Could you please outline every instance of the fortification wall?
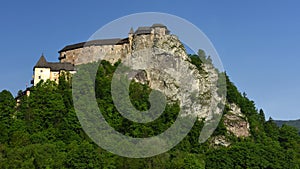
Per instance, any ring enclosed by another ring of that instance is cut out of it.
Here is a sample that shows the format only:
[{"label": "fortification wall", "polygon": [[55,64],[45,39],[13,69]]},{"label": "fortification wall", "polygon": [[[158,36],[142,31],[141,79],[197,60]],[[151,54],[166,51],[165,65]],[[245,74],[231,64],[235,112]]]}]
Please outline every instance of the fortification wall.
[{"label": "fortification wall", "polygon": [[123,44],[119,45],[106,45],[88,46],[81,48],[74,49],[72,50],[64,51],[60,53],[60,57],[63,58],[59,61],[64,62],[69,62],[75,65],[78,65],[91,62],[102,60],[106,60],[112,63],[116,62],[123,57],[125,57],[129,52],[129,44]]},{"label": "fortification wall", "polygon": [[186,59],[186,55],[185,48],[179,40],[175,35],[171,35],[167,32],[165,28],[156,27],[152,29],[151,33],[139,34],[130,34],[128,38],[128,42],[122,44],[112,45],[96,45],[86,46],[74,49],[63,51],[60,54],[60,62],[69,62],[75,65],[77,65],[103,60],[109,61],[111,63],[115,63],[120,59],[124,58],[133,51],[137,51],[145,49],[150,49],[155,47],[163,49],[176,55],[184,57]]}]

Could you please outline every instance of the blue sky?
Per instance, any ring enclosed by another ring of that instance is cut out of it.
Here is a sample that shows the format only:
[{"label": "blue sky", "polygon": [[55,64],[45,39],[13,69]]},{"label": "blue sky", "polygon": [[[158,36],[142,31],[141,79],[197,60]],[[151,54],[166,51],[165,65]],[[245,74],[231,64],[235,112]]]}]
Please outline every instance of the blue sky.
[{"label": "blue sky", "polygon": [[275,119],[300,119],[300,111],[298,107],[300,103],[300,78],[298,74],[300,70],[300,2],[290,0],[266,1],[217,1],[213,0],[205,1],[192,0],[188,1],[169,0],[159,1],[143,1],[139,0],[121,1],[112,0],[108,1],[96,1],[2,1],[0,7],[0,20],[1,24],[0,39],[1,58],[0,67],[0,90],[8,89],[15,94],[19,90],[25,88],[26,84],[30,82],[32,75],[32,69],[43,52],[49,61],[57,61],[58,55],[57,51],[69,44],[85,41],[98,29],[108,23],[120,17],[139,12],[161,12],[176,15],[190,21],[202,30],[213,43],[222,61],[227,73],[241,92],[246,92],[249,98],[255,101],[257,107],[263,109],[267,117],[271,116]]}]

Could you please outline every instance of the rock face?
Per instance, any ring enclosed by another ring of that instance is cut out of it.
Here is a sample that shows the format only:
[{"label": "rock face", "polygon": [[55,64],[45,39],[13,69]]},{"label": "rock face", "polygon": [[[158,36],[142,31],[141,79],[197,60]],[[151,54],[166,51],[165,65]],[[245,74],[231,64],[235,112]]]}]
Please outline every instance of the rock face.
[{"label": "rock face", "polygon": [[250,126],[244,114],[242,114],[240,108],[235,104],[230,104],[230,107],[231,111],[227,114],[224,115],[224,124],[227,130],[227,131],[231,133],[237,137],[249,137],[250,135]]},{"label": "rock face", "polygon": [[122,63],[134,70],[144,70],[144,73],[137,73],[134,77],[131,75],[132,78],[139,82],[148,84],[151,88],[160,91],[166,96],[169,101],[174,102],[178,101],[188,109],[187,114],[192,114],[207,120],[211,120],[222,113],[222,106],[217,105],[225,102],[225,96],[217,94],[217,82],[219,78],[217,70],[210,64],[203,64],[202,68],[204,71],[199,71],[195,65],[191,64],[190,59],[186,54],[184,46],[175,35],[154,36],[146,35],[142,36],[139,36],[133,39],[133,45],[132,52],[122,59]]},{"label": "rock face", "polygon": [[223,146],[227,147],[231,145],[231,144],[225,136],[221,135],[220,136],[216,136],[212,138],[210,143],[212,144],[210,145],[217,146]]},{"label": "rock face", "polygon": [[186,53],[184,46],[180,41],[177,36],[171,34],[165,25],[158,24],[154,24],[150,27],[139,27],[135,32],[131,30],[127,39],[109,39],[89,41],[85,43],[81,43],[67,46],[60,51],[59,62],[67,62],[76,65],[102,60],[106,60],[113,64],[120,60],[128,63],[126,64],[138,74],[133,77],[134,72],[127,75],[142,83],[147,84],[152,88],[164,93],[168,100],[172,102],[178,102],[186,108],[190,109],[189,113],[197,116],[200,118],[205,118],[207,121],[212,120],[218,121],[219,117],[222,113],[222,108],[225,102],[225,94],[218,93],[217,84],[219,80],[219,74],[212,64],[203,64],[201,73],[195,65],[191,64],[191,60]]},{"label": "rock face", "polygon": [[[230,107],[230,111],[226,114],[223,117],[224,121],[224,125],[227,131],[227,133],[236,137],[241,138],[249,137],[250,135],[250,125],[246,117],[245,116],[241,111],[241,110],[236,104],[232,103],[231,104],[227,103],[226,104]],[[229,139],[224,135],[217,135],[219,136],[215,136],[210,139],[210,142],[212,146],[223,146],[227,147],[231,145],[231,143]]]}]

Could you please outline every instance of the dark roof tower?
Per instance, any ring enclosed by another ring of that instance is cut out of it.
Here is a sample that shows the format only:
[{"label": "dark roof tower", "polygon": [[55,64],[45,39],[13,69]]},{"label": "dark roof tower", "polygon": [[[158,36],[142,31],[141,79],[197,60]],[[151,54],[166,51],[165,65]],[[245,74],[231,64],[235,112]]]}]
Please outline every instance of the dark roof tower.
[{"label": "dark roof tower", "polygon": [[165,28],[166,32],[164,33],[169,34],[170,34],[170,30],[168,30],[167,26],[163,25],[165,24],[158,23],[156,23],[152,25],[151,28]]},{"label": "dark roof tower", "polygon": [[40,58],[34,67],[35,68],[41,68],[48,67],[48,63],[45,58],[43,54],[42,54]]}]

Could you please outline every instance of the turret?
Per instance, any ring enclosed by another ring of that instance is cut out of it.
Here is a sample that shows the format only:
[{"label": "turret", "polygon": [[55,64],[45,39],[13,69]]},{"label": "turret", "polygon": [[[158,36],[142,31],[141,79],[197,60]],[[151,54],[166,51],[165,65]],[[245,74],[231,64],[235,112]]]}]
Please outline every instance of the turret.
[{"label": "turret", "polygon": [[162,24],[154,24],[150,27],[153,29],[154,29],[154,34],[159,35],[161,36],[170,34],[170,32],[166,26]]},{"label": "turret", "polygon": [[131,28],[128,34],[129,46],[129,52],[133,51],[132,50],[132,46],[133,40],[134,31],[132,27]]}]

